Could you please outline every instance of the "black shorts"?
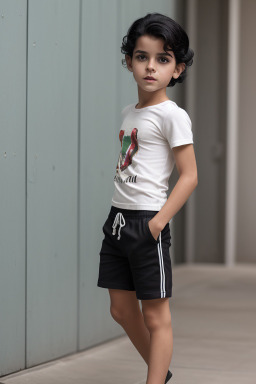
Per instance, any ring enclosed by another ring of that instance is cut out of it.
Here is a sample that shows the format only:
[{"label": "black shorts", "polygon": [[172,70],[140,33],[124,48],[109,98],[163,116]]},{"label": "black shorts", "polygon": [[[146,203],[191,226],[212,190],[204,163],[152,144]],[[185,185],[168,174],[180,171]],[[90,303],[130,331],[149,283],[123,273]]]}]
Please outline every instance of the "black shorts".
[{"label": "black shorts", "polygon": [[102,230],[105,236],[102,242],[100,253],[99,273],[97,287],[110,288],[136,291],[136,299],[143,300],[170,297],[172,296],[172,268],[169,250],[171,237],[169,224],[168,222],[155,241],[147,222],[154,217],[158,211],[138,210],[121,209],[113,206],[111,206],[110,212],[103,226]]}]

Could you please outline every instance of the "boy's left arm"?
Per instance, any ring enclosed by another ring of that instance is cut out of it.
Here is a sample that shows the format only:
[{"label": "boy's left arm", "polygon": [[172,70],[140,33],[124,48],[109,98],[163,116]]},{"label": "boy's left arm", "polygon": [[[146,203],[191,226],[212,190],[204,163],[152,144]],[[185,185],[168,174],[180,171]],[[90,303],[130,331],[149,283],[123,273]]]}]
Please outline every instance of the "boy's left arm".
[{"label": "boy's left arm", "polygon": [[198,183],[197,169],[195,155],[194,151],[193,144],[187,144],[171,148],[172,149],[176,162],[176,166],[179,174],[179,178],[168,198],[166,202],[161,209],[149,222],[149,227],[152,234],[155,239],[157,239],[160,233],[166,225],[171,219],[180,209],[184,204],[192,193]]}]

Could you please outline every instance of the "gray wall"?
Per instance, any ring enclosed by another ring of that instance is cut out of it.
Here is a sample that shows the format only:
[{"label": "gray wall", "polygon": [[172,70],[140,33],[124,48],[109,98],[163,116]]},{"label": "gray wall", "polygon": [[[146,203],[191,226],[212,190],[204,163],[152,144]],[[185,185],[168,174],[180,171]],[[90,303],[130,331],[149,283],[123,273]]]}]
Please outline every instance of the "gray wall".
[{"label": "gray wall", "polygon": [[[227,110],[228,52],[229,0],[195,0],[197,21],[195,65],[196,73],[195,102],[196,106],[194,124],[196,133],[195,138],[195,147],[198,169],[199,183],[195,192],[195,262],[223,263],[224,261],[226,185]],[[235,41],[239,46],[239,76],[238,139],[237,200],[235,261],[243,263],[256,263],[255,240],[256,207],[255,194],[256,184],[255,171],[255,165],[256,161],[255,148],[256,135],[254,114],[256,94],[256,80],[253,67],[256,57],[256,52],[252,42],[256,32],[255,20],[256,8],[256,0],[240,0],[240,32],[239,41]]]},{"label": "gray wall", "polygon": [[27,313],[26,300],[26,188],[26,62],[26,6],[26,0],[0,1],[0,70],[1,82],[0,95],[0,173],[1,177],[0,200],[1,213],[0,228],[0,260],[1,264],[0,271],[0,374],[11,372],[25,367],[26,329],[26,317]]},{"label": "gray wall", "polygon": [[[132,74],[121,66],[121,39],[132,21],[150,11],[163,12],[182,22],[176,7],[177,1],[134,1],[36,0],[0,0],[0,71],[1,75],[0,106],[0,174],[1,178],[0,201],[1,206],[0,237],[1,266],[0,275],[0,377],[92,346],[122,334],[123,330],[110,316],[108,290],[97,287],[99,253],[103,237],[102,226],[109,210],[113,191],[113,179],[119,146],[118,137],[121,120],[120,112],[122,107],[137,100],[137,91]],[[181,89],[169,92],[169,97],[180,103]]]},{"label": "gray wall", "polygon": [[237,236],[236,240],[237,250],[236,259],[240,262],[251,262],[256,263],[255,239],[256,207],[256,181],[255,172],[256,156],[255,147],[256,139],[255,118],[256,80],[254,68],[256,57],[255,45],[251,43],[256,35],[255,14],[256,16],[256,2],[253,0],[244,0],[240,2],[241,9],[240,18],[240,48],[239,53],[240,65],[239,88],[239,114],[238,155],[238,182],[237,205]]},{"label": "gray wall", "polygon": [[199,182],[195,192],[195,262],[224,263],[224,257],[225,190],[226,168],[226,158],[225,154],[226,140],[226,123],[227,113],[226,109],[227,85],[227,51],[228,5],[227,0],[197,0],[196,16],[197,20],[195,61],[196,74],[195,99],[195,115],[194,126],[196,127],[195,148],[198,170],[198,178]]}]

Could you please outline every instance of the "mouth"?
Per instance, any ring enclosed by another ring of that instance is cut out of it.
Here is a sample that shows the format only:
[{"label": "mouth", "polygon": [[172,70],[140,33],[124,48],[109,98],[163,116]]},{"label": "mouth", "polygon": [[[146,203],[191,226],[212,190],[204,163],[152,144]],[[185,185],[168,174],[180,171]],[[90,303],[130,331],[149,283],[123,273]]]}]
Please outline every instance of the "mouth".
[{"label": "mouth", "polygon": [[156,81],[156,79],[150,76],[148,76],[143,79],[150,82]]}]

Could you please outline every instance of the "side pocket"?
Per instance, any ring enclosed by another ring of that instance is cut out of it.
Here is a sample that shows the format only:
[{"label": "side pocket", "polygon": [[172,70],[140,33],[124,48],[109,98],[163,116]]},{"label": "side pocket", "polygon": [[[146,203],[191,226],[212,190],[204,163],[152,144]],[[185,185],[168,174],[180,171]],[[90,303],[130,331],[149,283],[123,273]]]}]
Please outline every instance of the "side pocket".
[{"label": "side pocket", "polygon": [[152,240],[154,244],[157,244],[158,242],[159,236],[157,240],[154,238],[152,232],[150,230],[148,222],[152,219],[150,218],[146,218],[145,220],[145,224],[148,235],[151,240],[151,242]]}]

